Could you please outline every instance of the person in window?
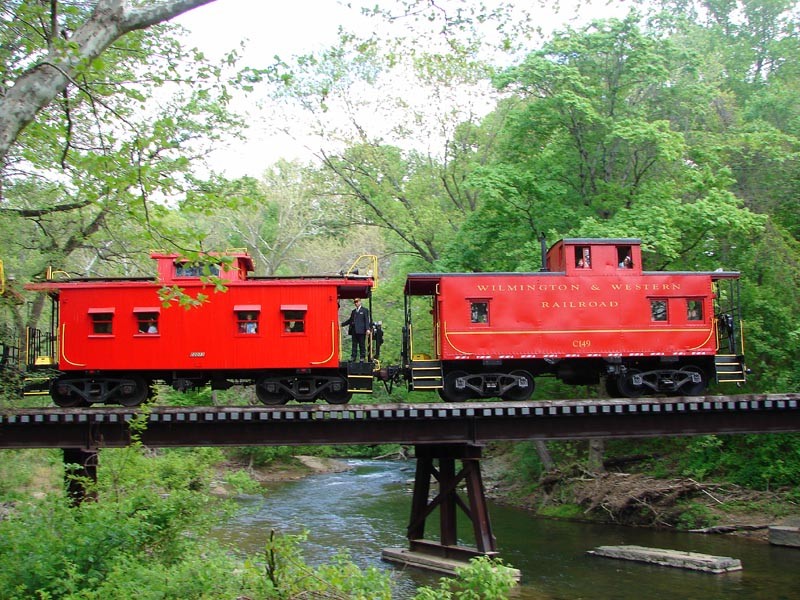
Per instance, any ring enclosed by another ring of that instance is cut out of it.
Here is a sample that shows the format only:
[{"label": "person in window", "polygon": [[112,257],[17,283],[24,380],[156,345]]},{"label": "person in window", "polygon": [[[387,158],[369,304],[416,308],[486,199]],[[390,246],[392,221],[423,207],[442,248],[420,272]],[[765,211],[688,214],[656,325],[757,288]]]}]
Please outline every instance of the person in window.
[{"label": "person in window", "polygon": [[698,321],[702,320],[702,308],[700,302],[696,301],[690,301],[688,304],[687,319],[691,321]]},{"label": "person in window", "polygon": [[240,324],[240,329],[242,333],[249,334],[253,334],[257,333],[257,323],[255,319],[255,315],[252,313],[246,313],[244,322]]},{"label": "person in window", "polygon": [[304,325],[302,321],[297,321],[294,320],[290,321],[285,321],[285,333],[302,333],[304,330]]},{"label": "person in window", "polygon": [[361,362],[364,362],[366,357],[366,345],[365,343],[367,332],[370,331],[371,325],[369,310],[361,305],[361,300],[357,297],[354,301],[354,308],[351,312],[350,317],[340,325],[348,327],[348,333],[351,337],[352,344],[351,353],[351,362],[355,362],[357,353],[360,357]]},{"label": "person in window", "polygon": [[580,258],[577,264],[577,268],[583,269],[587,269],[591,267],[590,266],[587,261],[582,258]]},{"label": "person in window", "polygon": [[158,332],[157,325],[153,322],[151,322],[147,328],[147,333],[150,334],[157,334]]},{"label": "person in window", "polygon": [[619,264],[619,268],[630,269],[632,268],[632,260],[630,256],[626,255],[624,259]]}]

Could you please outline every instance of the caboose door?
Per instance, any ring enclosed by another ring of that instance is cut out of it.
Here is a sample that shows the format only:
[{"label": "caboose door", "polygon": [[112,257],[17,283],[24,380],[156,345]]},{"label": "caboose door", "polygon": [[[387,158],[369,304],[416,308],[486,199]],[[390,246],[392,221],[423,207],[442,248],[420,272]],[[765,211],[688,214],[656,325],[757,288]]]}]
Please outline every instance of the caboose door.
[{"label": "caboose door", "polygon": [[434,390],[442,388],[441,350],[439,319],[440,310],[439,295],[433,290],[428,290],[430,294],[405,294],[405,321],[403,345],[403,360],[406,370],[406,376],[412,390]]}]

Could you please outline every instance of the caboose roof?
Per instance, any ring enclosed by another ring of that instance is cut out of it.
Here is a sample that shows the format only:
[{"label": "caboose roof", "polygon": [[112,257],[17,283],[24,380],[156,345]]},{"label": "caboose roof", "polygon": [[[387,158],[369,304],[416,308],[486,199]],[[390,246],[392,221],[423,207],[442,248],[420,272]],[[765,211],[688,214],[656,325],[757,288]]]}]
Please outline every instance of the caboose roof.
[{"label": "caboose roof", "polygon": [[565,238],[555,243],[551,248],[561,244],[569,246],[576,245],[623,245],[634,246],[641,245],[641,239],[635,238]]},{"label": "caboose roof", "polygon": [[493,278],[500,277],[528,277],[532,276],[543,277],[550,277],[563,276],[563,272],[559,272],[537,271],[538,272],[475,272],[453,273],[408,273],[405,288],[405,295],[435,295],[437,286],[443,278],[474,278],[489,277]]},{"label": "caboose roof", "polygon": [[[254,271],[254,264],[252,258],[248,252],[243,250],[231,250],[223,252],[210,252],[204,253],[205,256],[227,258],[233,259],[240,269],[246,272],[250,272]],[[177,253],[165,253],[155,251],[151,253],[151,258],[156,260],[165,259],[172,261],[184,261],[190,259]]]}]

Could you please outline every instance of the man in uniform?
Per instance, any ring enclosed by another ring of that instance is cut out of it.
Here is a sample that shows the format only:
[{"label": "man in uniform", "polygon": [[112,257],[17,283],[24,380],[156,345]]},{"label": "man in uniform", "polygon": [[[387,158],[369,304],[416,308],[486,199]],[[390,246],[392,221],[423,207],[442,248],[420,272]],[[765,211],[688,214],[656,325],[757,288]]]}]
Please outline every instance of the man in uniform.
[{"label": "man in uniform", "polygon": [[342,326],[348,326],[348,333],[351,337],[352,343],[351,358],[351,362],[355,362],[357,351],[363,363],[366,358],[366,348],[365,341],[368,330],[370,332],[371,324],[369,310],[361,305],[361,300],[358,298],[354,299],[355,306],[347,320],[342,323]]}]

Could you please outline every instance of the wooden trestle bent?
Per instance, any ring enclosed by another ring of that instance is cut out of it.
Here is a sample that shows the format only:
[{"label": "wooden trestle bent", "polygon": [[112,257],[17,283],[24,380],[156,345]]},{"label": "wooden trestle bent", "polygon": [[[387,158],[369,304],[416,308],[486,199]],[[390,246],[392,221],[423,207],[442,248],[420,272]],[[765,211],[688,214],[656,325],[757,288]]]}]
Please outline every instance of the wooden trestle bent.
[{"label": "wooden trestle bent", "polygon": [[[492,532],[480,469],[481,447],[473,445],[416,445],[415,450],[417,463],[410,519],[407,535],[411,551],[464,560],[480,555],[497,555],[496,540]],[[472,523],[476,549],[457,545],[457,511],[459,507]],[[426,520],[436,508],[440,509],[439,542],[424,539]],[[458,494],[458,487],[464,481],[466,485],[468,506]],[[438,494],[429,501],[431,479],[438,481]],[[456,473],[456,460],[461,462],[462,468]]]}]

